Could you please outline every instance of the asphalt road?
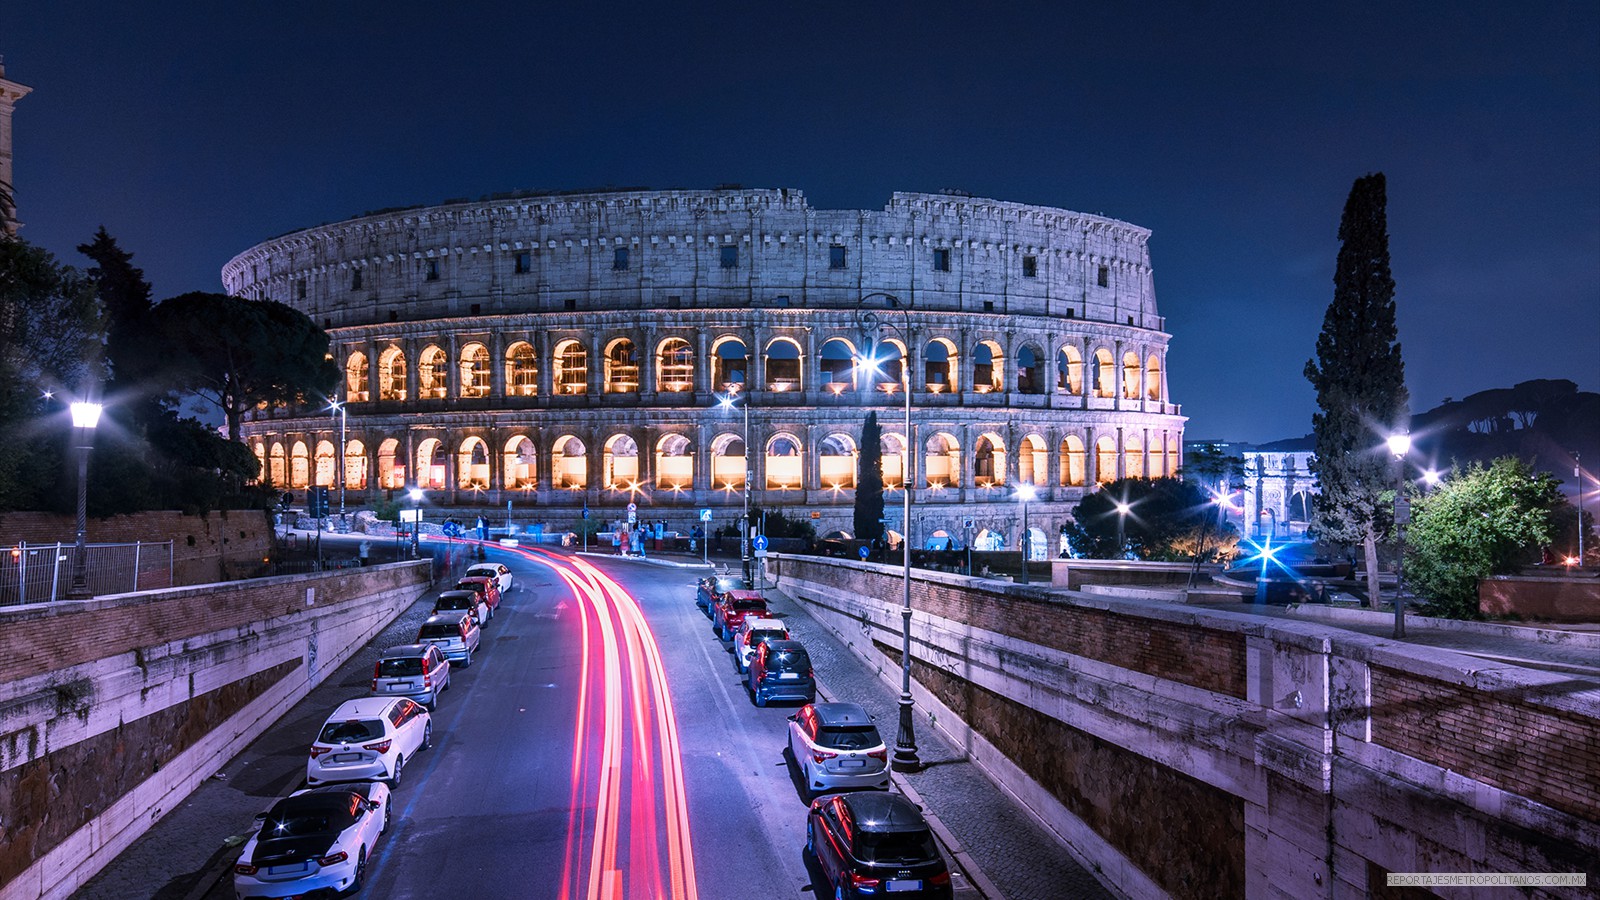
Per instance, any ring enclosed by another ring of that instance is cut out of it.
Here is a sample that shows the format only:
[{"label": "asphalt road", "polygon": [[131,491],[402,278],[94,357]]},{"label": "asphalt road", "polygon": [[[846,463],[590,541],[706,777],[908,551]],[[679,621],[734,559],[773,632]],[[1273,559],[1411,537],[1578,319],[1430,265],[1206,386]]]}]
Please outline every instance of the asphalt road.
[{"label": "asphalt road", "polygon": [[[434,746],[406,766],[405,781],[394,794],[394,823],[375,853],[363,896],[389,898],[688,898],[811,897],[813,872],[803,852],[806,805],[783,754],[790,706],[755,708],[727,651],[693,601],[696,568],[671,568],[553,556],[546,564],[498,550],[491,556],[510,565],[519,584],[485,631],[485,640],[470,669],[456,671],[434,717]],[[286,793],[303,773],[304,747],[325,709],[289,715],[233,765]],[[340,671],[348,697],[365,693],[370,668]],[[231,878],[223,878],[206,898],[231,898]]]}]

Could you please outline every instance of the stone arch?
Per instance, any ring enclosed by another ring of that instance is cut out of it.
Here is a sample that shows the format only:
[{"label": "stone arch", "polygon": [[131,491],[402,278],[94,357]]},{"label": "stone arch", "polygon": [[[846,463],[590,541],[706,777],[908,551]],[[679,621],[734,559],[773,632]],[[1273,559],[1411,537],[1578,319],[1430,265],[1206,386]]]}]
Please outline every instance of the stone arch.
[{"label": "stone arch", "polygon": [[749,354],[747,346],[743,340],[734,336],[724,336],[715,341],[712,348],[713,362],[713,389],[725,391],[735,390],[744,387],[748,380]]},{"label": "stone arch", "polygon": [[1145,395],[1148,400],[1162,400],[1162,362],[1156,354],[1150,354],[1147,359],[1145,373]]},{"label": "stone arch", "polygon": [[1072,395],[1081,395],[1083,391],[1083,358],[1077,347],[1067,343],[1057,353],[1057,392]]},{"label": "stone arch", "polygon": [[359,440],[351,439],[346,442],[344,456],[344,485],[348,490],[363,491],[367,489],[368,460],[364,443]]},{"label": "stone arch", "polygon": [[447,468],[447,451],[442,441],[436,438],[425,438],[416,447],[416,486],[428,490],[442,490],[446,488]]},{"label": "stone arch", "polygon": [[825,436],[818,444],[819,478],[822,488],[831,490],[854,489],[856,485],[857,451],[855,439],[846,433],[835,432]]},{"label": "stone arch", "polygon": [[825,341],[819,351],[819,382],[827,389],[837,394],[857,386],[856,371],[857,352],[855,347],[846,339],[835,337]]},{"label": "stone arch", "polygon": [[531,397],[537,395],[537,352],[530,342],[518,340],[507,349],[505,360],[505,395],[515,397]]},{"label": "stone arch", "polygon": [[559,396],[586,395],[588,384],[588,369],[587,348],[581,341],[574,339],[566,339],[557,343],[552,352],[553,392]]},{"label": "stone arch", "polygon": [[946,432],[935,432],[924,441],[924,459],[922,468],[926,485],[931,488],[946,487],[960,487],[961,481],[960,443],[954,436]]},{"label": "stone arch", "polygon": [[747,448],[743,440],[737,433],[721,433],[714,438],[711,446],[713,487],[728,490],[741,490],[745,488],[747,468]]},{"label": "stone arch", "polygon": [[369,360],[365,352],[355,351],[348,356],[345,367],[345,402],[366,402],[369,398],[370,370]]},{"label": "stone arch", "polygon": [[408,397],[407,364],[404,352],[400,347],[389,347],[379,355],[379,399],[390,401],[405,401]]},{"label": "stone arch", "polygon": [[972,378],[972,391],[979,393],[1001,392],[1005,387],[1004,352],[999,343],[992,340],[985,340],[977,343],[973,349]]},{"label": "stone arch", "polygon": [[973,539],[973,549],[980,551],[996,551],[1003,550],[1007,544],[1005,536],[998,531],[987,528],[982,528]]},{"label": "stone arch", "polygon": [[773,392],[800,391],[804,389],[803,371],[804,355],[800,344],[792,338],[778,337],[769,341],[764,352],[765,358],[765,389]]},{"label": "stone arch", "polygon": [[604,356],[603,393],[637,393],[640,388],[638,354],[633,340],[625,336],[611,340],[607,345]]},{"label": "stone arch", "polygon": [[291,446],[289,484],[290,488],[304,488],[310,485],[310,467],[308,450],[306,444],[302,441],[297,441]]},{"label": "stone arch", "polygon": [[1027,343],[1018,349],[1016,364],[1017,391],[1023,394],[1041,394],[1045,392],[1045,381],[1044,370],[1045,358],[1041,350],[1035,344]]},{"label": "stone arch", "polygon": [[636,441],[630,435],[618,433],[607,438],[603,445],[602,462],[602,488],[609,490],[630,490],[637,489],[640,475],[639,464],[639,449]]},{"label": "stone arch", "polygon": [[316,486],[329,487],[335,486],[337,482],[337,451],[332,441],[322,440],[315,444],[313,477],[311,484]]},{"label": "stone arch", "polygon": [[1060,449],[1061,459],[1060,482],[1062,486],[1083,486],[1086,482],[1086,454],[1084,442],[1078,435],[1070,434],[1063,439]]},{"label": "stone arch", "polygon": [[587,448],[582,440],[572,435],[562,435],[552,445],[551,455],[553,487],[557,489],[587,489]]},{"label": "stone arch", "polygon": [[1166,440],[1166,461],[1165,472],[1174,473],[1179,470],[1180,462],[1180,450],[1179,443],[1176,437],[1169,436]]},{"label": "stone arch", "polygon": [[1102,484],[1117,480],[1117,449],[1115,440],[1106,434],[1096,439],[1095,450],[1096,482]]},{"label": "stone arch", "polygon": [[885,489],[902,489],[906,481],[906,469],[910,458],[906,436],[899,433],[883,431],[880,435],[880,471]]},{"label": "stone arch", "polygon": [[1018,452],[1019,482],[1042,487],[1047,484],[1048,468],[1048,453],[1046,444],[1043,438],[1036,434],[1030,434],[1023,437],[1019,443]]},{"label": "stone arch", "polygon": [[268,475],[271,484],[276,487],[285,487],[288,483],[287,478],[285,450],[282,442],[275,442],[271,445]]},{"label": "stone arch", "polygon": [[380,442],[378,452],[377,468],[379,487],[388,490],[402,489],[405,484],[406,467],[402,458],[399,465],[396,464],[399,452],[399,440],[394,438],[387,438]]},{"label": "stone arch", "polygon": [[252,444],[252,452],[258,464],[256,476],[251,480],[259,482],[267,478],[267,451],[265,445],[258,440]]},{"label": "stone arch", "polygon": [[484,344],[477,342],[470,342],[461,348],[458,363],[459,396],[463,398],[482,398],[489,396],[491,385],[491,373],[490,352]]},{"label": "stone arch", "polygon": [[1137,400],[1140,396],[1141,365],[1137,353],[1131,351],[1124,353],[1122,364],[1122,399]]},{"label": "stone arch", "polygon": [[503,449],[503,485],[505,490],[531,490],[537,486],[537,446],[527,435],[517,434],[508,439]]},{"label": "stone arch", "polygon": [[692,444],[688,437],[682,434],[671,433],[662,436],[657,442],[655,450],[655,488],[679,491],[691,489],[693,485],[695,459]]},{"label": "stone arch", "polygon": [[468,436],[462,440],[458,448],[456,472],[457,487],[461,490],[487,490],[491,485],[489,450],[485,441],[477,436]]},{"label": "stone arch", "polygon": [[924,387],[930,392],[935,394],[956,392],[960,389],[959,368],[960,354],[956,345],[950,340],[943,338],[935,338],[925,343],[923,352],[924,374]]},{"label": "stone arch", "polygon": [[1029,561],[1043,561],[1049,559],[1049,543],[1043,529],[1037,526],[1030,526],[1028,530],[1027,553]]},{"label": "stone arch", "polygon": [[766,488],[779,490],[798,489],[802,486],[802,478],[804,454],[804,443],[796,436],[787,432],[780,432],[767,440],[765,452]]},{"label": "stone arch", "polygon": [[1141,437],[1136,434],[1128,434],[1124,440],[1124,469],[1125,477],[1132,478],[1145,478],[1145,456]]},{"label": "stone arch", "polygon": [[692,391],[694,386],[695,362],[694,349],[687,339],[679,337],[669,337],[659,343],[656,356],[657,373],[656,386],[657,391],[672,393]]},{"label": "stone arch", "polygon": [[446,397],[448,380],[446,355],[442,349],[435,345],[430,344],[419,354],[418,371],[418,390],[419,400],[442,399]]},{"label": "stone arch", "polygon": [[1109,349],[1102,347],[1095,351],[1092,370],[1093,378],[1093,396],[1101,398],[1111,398],[1115,397],[1116,383],[1115,361]]},{"label": "stone arch", "polygon": [[997,486],[1006,483],[1006,448],[1004,440],[1000,435],[991,432],[981,434],[973,446],[973,458],[974,485],[978,487]]}]

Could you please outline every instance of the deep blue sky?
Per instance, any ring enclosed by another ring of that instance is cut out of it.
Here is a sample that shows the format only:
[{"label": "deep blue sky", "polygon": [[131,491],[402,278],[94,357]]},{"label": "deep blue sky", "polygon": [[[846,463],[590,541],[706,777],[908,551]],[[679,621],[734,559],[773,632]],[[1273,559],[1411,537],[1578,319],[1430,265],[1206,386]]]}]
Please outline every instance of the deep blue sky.
[{"label": "deep blue sky", "polygon": [[1413,409],[1529,378],[1568,378],[1600,390],[1600,7],[1593,3],[1083,4],[870,3],[702,4],[63,2],[8,4],[0,37],[9,77],[36,89],[16,110],[16,184],[25,237],[79,264],[74,248],[103,224],[143,266],[159,297],[219,286],[220,265],[263,238],[372,210],[524,188],[756,186],[800,188],[815,207],[881,208],[892,191],[960,188],[980,196],[1097,212],[1151,228],[1158,303],[1171,329],[1170,384],[1196,438],[1271,440],[1308,432],[1315,399],[1302,374],[1329,301],[1339,215],[1353,179],[1371,170],[1387,173],[1393,271]]}]

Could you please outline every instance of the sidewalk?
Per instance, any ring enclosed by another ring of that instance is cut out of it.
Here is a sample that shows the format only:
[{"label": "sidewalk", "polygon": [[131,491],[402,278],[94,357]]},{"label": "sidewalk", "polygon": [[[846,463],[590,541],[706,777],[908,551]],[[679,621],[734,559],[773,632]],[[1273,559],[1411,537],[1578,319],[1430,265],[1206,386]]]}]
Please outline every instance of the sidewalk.
[{"label": "sidewalk", "polygon": [[[986,900],[1069,900],[1115,896],[1072,858],[1065,845],[1000,788],[936,728],[920,708],[915,713],[916,740],[923,771],[894,777],[898,786],[936,820],[935,831],[945,830],[959,849],[958,858]],[[818,674],[819,690],[827,699],[858,703],[876,718],[885,741],[892,744],[898,716],[898,689],[876,673],[841,640],[780,591],[768,589],[769,607],[785,619],[793,636],[805,644]]]}]

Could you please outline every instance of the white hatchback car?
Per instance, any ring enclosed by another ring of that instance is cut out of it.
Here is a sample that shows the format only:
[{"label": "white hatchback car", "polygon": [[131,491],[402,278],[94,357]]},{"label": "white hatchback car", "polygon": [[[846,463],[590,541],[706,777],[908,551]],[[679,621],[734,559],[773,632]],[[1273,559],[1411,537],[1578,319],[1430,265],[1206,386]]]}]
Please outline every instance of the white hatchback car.
[{"label": "white hatchback car", "polygon": [[853,703],[813,703],[803,707],[789,719],[790,750],[800,770],[807,790],[813,793],[854,788],[888,789],[889,785],[888,750],[865,709]]},{"label": "white hatchback car", "polygon": [[463,577],[491,577],[497,580],[499,590],[502,596],[510,591],[513,583],[513,576],[508,567],[502,564],[485,562],[475,564],[467,568]]},{"label": "white hatchback car", "polygon": [[298,791],[278,801],[268,812],[257,817],[257,830],[247,841],[234,867],[234,887],[237,898],[276,898],[307,895],[323,891],[355,893],[361,887],[377,837],[388,828],[390,817],[390,790],[382,783],[359,783],[326,786]]},{"label": "white hatchback car", "polygon": [[781,620],[761,617],[759,618],[746,618],[734,639],[732,647],[737,671],[741,673],[746,672],[760,642],[766,640],[788,640],[789,636],[786,626]]},{"label": "white hatchback car", "polygon": [[310,748],[307,766],[307,783],[314,786],[331,782],[387,780],[391,788],[399,786],[404,765],[418,752],[431,746],[431,717],[425,708],[410,699],[373,697],[350,700],[340,705],[328,719]]}]

